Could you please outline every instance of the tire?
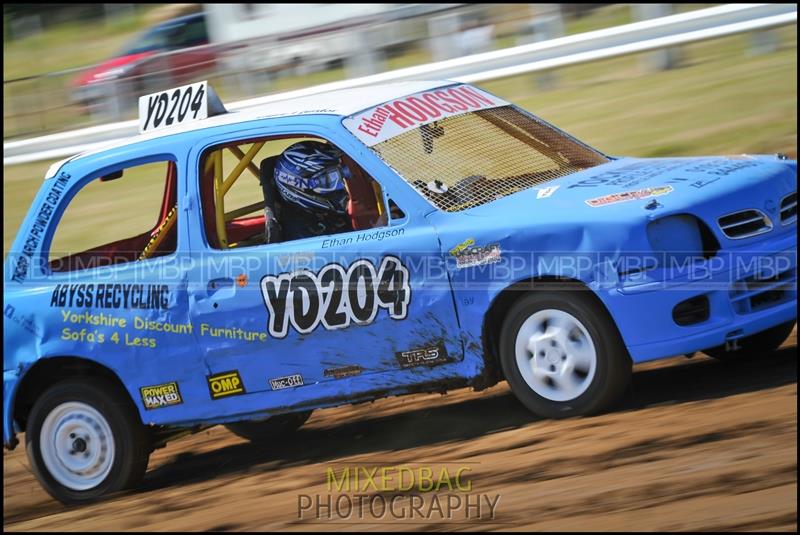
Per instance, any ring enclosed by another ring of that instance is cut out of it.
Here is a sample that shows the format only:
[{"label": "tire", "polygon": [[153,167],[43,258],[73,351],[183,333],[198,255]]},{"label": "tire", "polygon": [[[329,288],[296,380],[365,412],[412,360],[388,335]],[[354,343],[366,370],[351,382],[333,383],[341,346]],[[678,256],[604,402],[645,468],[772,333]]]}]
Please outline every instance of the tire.
[{"label": "tire", "polygon": [[309,418],[313,411],[306,411],[274,416],[265,420],[251,421],[243,421],[225,424],[226,428],[233,433],[254,443],[262,443],[267,442],[294,432],[300,428]]},{"label": "tire", "polygon": [[500,341],[500,363],[514,395],[534,414],[547,418],[561,418],[597,414],[609,408],[622,396],[630,382],[632,371],[632,363],[615,325],[604,308],[586,290],[577,289],[562,291],[543,290],[529,293],[517,300],[510,309],[503,324]]},{"label": "tire", "polygon": [[741,339],[738,341],[739,349],[734,351],[726,351],[724,346],[718,346],[702,351],[712,357],[721,361],[730,362],[741,361],[760,357],[764,357],[772,353],[779,348],[784,341],[788,338],[795,326],[795,321],[793,320]]},{"label": "tire", "polygon": [[[55,499],[67,505],[88,503],[110,493],[131,487],[138,483],[145,473],[151,449],[146,429],[141,423],[134,407],[126,398],[127,394],[106,381],[94,377],[80,380],[65,380],[50,387],[36,400],[29,415],[26,428],[26,452],[34,473],[46,491]],[[81,451],[85,459],[80,459]]]}]

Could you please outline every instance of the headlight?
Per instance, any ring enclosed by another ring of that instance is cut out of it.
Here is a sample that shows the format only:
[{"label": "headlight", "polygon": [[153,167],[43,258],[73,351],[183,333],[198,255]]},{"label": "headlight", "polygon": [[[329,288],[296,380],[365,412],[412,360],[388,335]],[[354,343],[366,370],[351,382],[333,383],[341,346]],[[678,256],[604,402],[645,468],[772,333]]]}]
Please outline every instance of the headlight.
[{"label": "headlight", "polygon": [[653,251],[659,259],[659,267],[666,268],[676,268],[685,267],[697,261],[705,260],[715,255],[719,248],[718,242],[706,225],[697,217],[687,214],[681,214],[660,218],[648,224],[647,231],[647,236]]}]

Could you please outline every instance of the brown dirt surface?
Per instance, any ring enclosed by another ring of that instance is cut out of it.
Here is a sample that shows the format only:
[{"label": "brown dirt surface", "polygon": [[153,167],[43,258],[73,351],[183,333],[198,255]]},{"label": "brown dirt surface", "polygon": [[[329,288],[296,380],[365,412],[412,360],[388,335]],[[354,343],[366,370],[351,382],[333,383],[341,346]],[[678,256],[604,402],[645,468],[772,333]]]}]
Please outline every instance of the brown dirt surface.
[{"label": "brown dirt surface", "polygon": [[[435,531],[452,530],[704,530],[797,530],[797,368],[795,331],[782,349],[757,361],[734,364],[717,362],[700,354],[689,361],[682,357],[636,366],[631,389],[617,411],[595,417],[555,421],[533,418],[515,399],[504,383],[479,393],[464,388],[444,396],[434,394],[397,397],[364,404],[317,411],[297,434],[267,446],[251,445],[219,426],[174,441],[153,453],[142,488],[90,505],[67,509],[50,498],[34,480],[23,447],[4,453],[4,529],[11,531],[54,530],[88,531],[109,530],[362,530],[373,529]],[[377,505],[372,509],[334,511],[300,510],[303,495],[322,500],[354,499],[360,489],[328,489],[325,476],[329,467],[338,475],[346,467],[427,466],[437,473],[446,466],[450,479],[459,467],[472,487],[467,491],[442,487],[438,492],[402,491],[368,488],[363,494],[389,499],[397,494],[396,520]],[[468,498],[497,500],[492,519],[486,507],[467,518],[463,507],[439,512],[431,504]],[[413,510],[412,493],[425,505]]]}]

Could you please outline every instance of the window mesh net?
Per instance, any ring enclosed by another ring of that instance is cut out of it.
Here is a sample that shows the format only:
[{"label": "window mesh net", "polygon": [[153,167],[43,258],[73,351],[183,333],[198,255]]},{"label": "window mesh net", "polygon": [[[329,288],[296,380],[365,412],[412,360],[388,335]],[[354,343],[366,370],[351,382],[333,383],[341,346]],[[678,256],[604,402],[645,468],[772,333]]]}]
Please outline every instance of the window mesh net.
[{"label": "window mesh net", "polygon": [[543,184],[554,179],[607,162],[607,158],[533,118],[508,106],[449,117],[420,127],[377,144],[373,150],[440,210],[453,212],[487,203],[518,191]]}]

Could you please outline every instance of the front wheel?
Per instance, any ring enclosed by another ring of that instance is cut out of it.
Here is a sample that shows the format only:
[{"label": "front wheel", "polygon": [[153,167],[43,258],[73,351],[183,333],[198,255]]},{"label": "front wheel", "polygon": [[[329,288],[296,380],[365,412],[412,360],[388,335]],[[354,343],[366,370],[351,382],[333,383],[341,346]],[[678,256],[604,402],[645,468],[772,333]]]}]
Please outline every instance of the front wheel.
[{"label": "front wheel", "polygon": [[617,401],[629,384],[632,368],[631,360],[616,328],[603,307],[584,290],[576,289],[563,291],[535,291],[520,298],[511,308],[503,324],[500,341],[500,359],[503,371],[515,395],[529,410],[542,417],[557,418],[595,414],[607,409]]},{"label": "front wheel", "polygon": [[90,502],[104,495],[133,486],[141,479],[146,469],[151,449],[146,430],[139,420],[134,408],[120,391],[105,381],[91,378],[84,380],[65,380],[49,388],[37,399],[28,418],[26,430],[26,452],[35,474],[46,491],[57,500],[68,505]]}]

